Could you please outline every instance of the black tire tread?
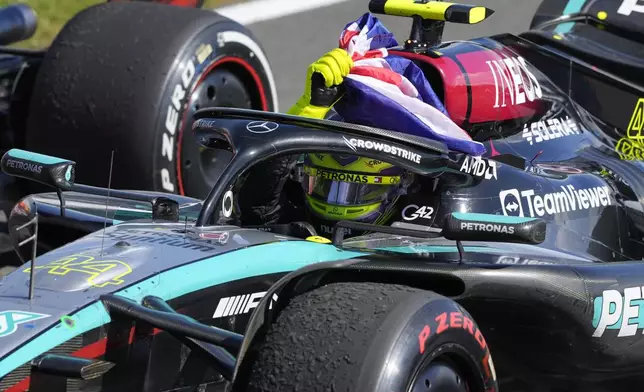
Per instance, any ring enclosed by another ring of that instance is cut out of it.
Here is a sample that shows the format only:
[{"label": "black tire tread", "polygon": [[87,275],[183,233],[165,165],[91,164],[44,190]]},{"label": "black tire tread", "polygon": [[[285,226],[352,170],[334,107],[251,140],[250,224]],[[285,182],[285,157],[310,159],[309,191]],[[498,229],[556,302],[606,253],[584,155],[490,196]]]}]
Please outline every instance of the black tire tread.
[{"label": "black tire tread", "polygon": [[[280,314],[275,322],[270,327],[264,340],[259,347],[257,362],[262,365],[252,367],[246,391],[287,391],[310,392],[327,391],[342,392],[354,391],[361,366],[375,335],[379,332],[380,326],[391,309],[420,290],[405,286],[374,283],[334,283],[295,297]],[[341,366],[343,371],[336,371]],[[330,383],[333,387],[326,389]]]},{"label": "black tire tread", "polygon": [[115,150],[113,187],[136,189],[153,189],[153,159],[158,154],[155,142],[157,137],[156,122],[162,113],[161,104],[164,86],[177,55],[198,32],[216,23],[232,23],[215,12],[143,2],[109,2],[87,8],[72,18],[59,33],[46,54],[36,79],[26,131],[25,148],[46,154],[64,157],[78,162],[77,181],[99,186],[107,186],[111,152]]}]

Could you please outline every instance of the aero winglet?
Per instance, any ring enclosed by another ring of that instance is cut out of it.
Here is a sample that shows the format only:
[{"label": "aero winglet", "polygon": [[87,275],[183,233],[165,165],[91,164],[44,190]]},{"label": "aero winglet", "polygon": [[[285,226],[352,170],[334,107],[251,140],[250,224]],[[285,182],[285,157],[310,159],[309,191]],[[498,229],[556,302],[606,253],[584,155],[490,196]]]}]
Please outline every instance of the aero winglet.
[{"label": "aero winglet", "polygon": [[494,13],[494,11],[486,7],[438,1],[416,0],[371,0],[369,4],[369,9],[371,13],[410,17],[417,15],[426,20],[443,21],[454,23],[469,24],[476,24],[486,19]]}]

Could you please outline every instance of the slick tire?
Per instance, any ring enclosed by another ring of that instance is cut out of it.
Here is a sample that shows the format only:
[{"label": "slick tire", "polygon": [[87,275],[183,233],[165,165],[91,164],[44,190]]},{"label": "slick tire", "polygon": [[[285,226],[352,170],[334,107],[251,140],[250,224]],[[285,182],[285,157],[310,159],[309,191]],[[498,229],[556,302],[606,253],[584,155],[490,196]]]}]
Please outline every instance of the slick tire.
[{"label": "slick tire", "polygon": [[200,108],[218,106],[248,108],[271,111],[278,111],[272,73],[265,54],[250,32],[242,26],[212,11],[171,6],[146,2],[110,2],[85,9],[66,24],[47,52],[36,79],[26,130],[25,148],[41,153],[63,157],[77,162],[76,182],[107,187],[112,150],[114,153],[112,187],[162,191],[204,198],[231,155],[200,148],[191,132],[193,113]]},{"label": "slick tire", "polygon": [[471,316],[455,302],[435,293],[403,286],[372,283],[336,283],[321,287],[292,299],[268,328],[264,339],[248,352],[240,366],[233,388],[234,392],[285,391],[311,392],[315,391],[362,392],[421,391],[428,392],[437,391],[480,392],[497,390],[495,372],[485,340]]}]

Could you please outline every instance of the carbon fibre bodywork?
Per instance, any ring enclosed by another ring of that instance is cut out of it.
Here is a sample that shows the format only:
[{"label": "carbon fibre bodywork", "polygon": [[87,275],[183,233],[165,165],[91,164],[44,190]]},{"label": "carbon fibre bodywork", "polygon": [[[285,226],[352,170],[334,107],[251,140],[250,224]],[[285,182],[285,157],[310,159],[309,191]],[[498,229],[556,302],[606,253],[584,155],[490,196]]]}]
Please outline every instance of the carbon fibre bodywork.
[{"label": "carbon fibre bodywork", "polygon": [[[602,70],[591,73],[591,65],[539,41],[540,34],[508,35],[442,44],[439,51],[391,51],[417,61],[455,121],[488,148],[483,158],[448,150],[442,142],[365,126],[240,109],[214,108],[198,111],[193,128],[204,148],[227,150],[233,157],[204,201],[159,193],[121,191],[117,198],[104,188],[92,195],[78,191],[64,192],[65,214],[55,193],[30,195],[14,206],[10,219],[12,239],[23,260],[31,259],[29,245],[20,245],[37,233],[28,223],[36,221],[43,246],[33,268],[27,263],[0,280],[0,347],[0,390],[92,391],[227,390],[227,382],[246,375],[255,344],[292,297],[331,282],[373,282],[403,284],[436,292],[460,303],[474,317],[491,348],[502,391],[622,391],[644,382],[644,356],[641,349],[644,326],[643,212],[640,201],[644,196],[641,159],[623,149],[624,139],[638,142],[631,125],[644,123],[644,111],[636,111],[641,87]],[[388,162],[414,174],[418,179],[387,234],[377,233],[337,241],[331,244],[316,243],[320,238],[277,234],[267,226],[258,230],[239,227],[243,208],[238,202],[245,176],[256,163],[282,156],[318,152],[363,156]],[[567,85],[579,75],[578,83],[592,87],[601,82],[622,94],[590,111],[591,100]],[[513,222],[544,222],[545,239],[534,245],[508,234]],[[178,218],[156,219],[145,199],[155,200],[162,196],[176,202]],[[456,213],[475,224],[456,227],[468,232],[468,240],[452,241],[445,234],[445,222]],[[262,135],[251,131],[250,123],[272,124]],[[507,233],[496,241],[476,240],[495,231]],[[34,298],[29,300],[30,273],[34,272]],[[100,370],[88,375],[82,371],[91,366]]]}]

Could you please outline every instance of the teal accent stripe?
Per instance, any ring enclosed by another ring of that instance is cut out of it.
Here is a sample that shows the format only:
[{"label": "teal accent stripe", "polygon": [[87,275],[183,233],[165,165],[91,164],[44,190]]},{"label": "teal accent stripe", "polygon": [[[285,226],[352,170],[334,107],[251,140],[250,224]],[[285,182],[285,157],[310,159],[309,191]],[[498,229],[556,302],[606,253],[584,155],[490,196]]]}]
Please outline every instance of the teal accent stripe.
[{"label": "teal accent stripe", "polygon": [[456,212],[452,214],[456,219],[470,221],[486,222],[490,223],[513,224],[517,224],[529,222],[537,220],[534,218],[516,217],[512,216],[496,215],[476,213],[464,213]]},{"label": "teal accent stripe", "polygon": [[41,154],[24,150],[18,149],[11,149],[6,153],[10,156],[19,159],[21,159],[47,165],[52,164],[56,164],[70,161],[59,158]]},{"label": "teal accent stripe", "polygon": [[[565,8],[564,7],[563,15],[568,15],[580,12],[582,8],[586,1],[587,0],[569,0]],[[572,28],[575,23],[571,22],[569,23],[564,23],[560,24],[555,28],[555,32],[560,34],[564,34],[569,32]]]},{"label": "teal accent stripe", "polygon": [[[289,272],[308,265],[322,262],[353,258],[366,255],[363,253],[339,250],[335,246],[302,241],[287,241],[254,246],[212,257],[166,271],[114,293],[139,302],[147,295],[155,295],[167,301],[198,290],[236,280],[269,274]],[[68,328],[59,321],[56,326],[46,331],[0,361],[0,378],[38,355],[55,347],[76,336],[110,322],[111,318],[102,303],[97,302],[69,316],[75,321],[75,328]]]},{"label": "teal accent stripe", "polygon": [[[390,247],[376,248],[379,250],[389,251],[408,254],[421,253],[458,253],[458,248],[455,246],[430,246],[421,245],[410,247],[411,246]],[[465,246],[464,249],[465,252],[506,252],[507,254],[507,249],[502,249],[486,247],[469,246]]]}]

